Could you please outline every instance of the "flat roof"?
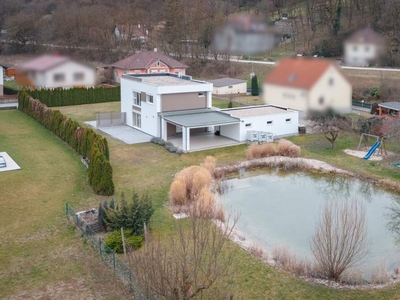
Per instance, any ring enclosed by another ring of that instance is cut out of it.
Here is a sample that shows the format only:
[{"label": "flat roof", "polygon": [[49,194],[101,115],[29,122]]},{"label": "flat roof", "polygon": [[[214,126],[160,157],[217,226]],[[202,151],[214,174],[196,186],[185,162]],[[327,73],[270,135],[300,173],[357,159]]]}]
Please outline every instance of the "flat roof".
[{"label": "flat roof", "polygon": [[400,102],[387,102],[385,103],[380,103],[379,106],[382,107],[398,111],[400,111]]},{"label": "flat roof", "polygon": [[246,82],[248,81],[239,79],[231,78],[219,78],[221,79],[209,80],[209,82],[214,84],[212,85],[215,87],[220,87],[233,85]]},{"label": "flat roof", "polygon": [[187,110],[172,112],[161,113],[162,118],[165,120],[180,126],[189,127],[201,127],[239,123],[240,119],[231,116],[223,112],[210,109],[198,109],[194,110]]},{"label": "flat roof", "polygon": [[242,107],[240,108],[224,109],[220,111],[223,112],[239,118],[244,117],[256,116],[267,115],[277,114],[291,112],[293,111],[285,108],[284,108],[268,105],[259,105],[261,106],[256,106]]},{"label": "flat roof", "polygon": [[186,85],[190,85],[207,84],[208,82],[197,80],[193,80],[191,76],[183,75],[179,76],[178,74],[164,73],[155,73],[151,74],[126,74],[122,76],[131,78],[140,82],[148,83],[153,85],[160,86],[167,86]]}]

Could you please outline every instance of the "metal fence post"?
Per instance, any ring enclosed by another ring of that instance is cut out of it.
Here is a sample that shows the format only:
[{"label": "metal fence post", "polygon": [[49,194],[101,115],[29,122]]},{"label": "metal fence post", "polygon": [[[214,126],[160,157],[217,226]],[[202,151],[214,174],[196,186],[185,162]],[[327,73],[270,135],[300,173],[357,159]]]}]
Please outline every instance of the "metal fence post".
[{"label": "metal fence post", "polygon": [[100,236],[98,240],[99,242],[99,251],[100,255],[102,255],[101,244],[101,238]]},{"label": "metal fence post", "polygon": [[113,250],[113,266],[114,272],[115,274],[116,266],[115,251],[114,252]]},{"label": "metal fence post", "polygon": [[69,206],[67,201],[66,203],[66,212],[67,218],[69,215]]}]

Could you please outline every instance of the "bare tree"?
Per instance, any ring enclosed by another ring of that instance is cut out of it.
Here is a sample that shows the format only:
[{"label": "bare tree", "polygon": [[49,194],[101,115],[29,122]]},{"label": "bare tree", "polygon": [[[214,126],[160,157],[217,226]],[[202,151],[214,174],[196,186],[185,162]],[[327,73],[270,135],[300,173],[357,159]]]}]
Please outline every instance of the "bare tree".
[{"label": "bare tree", "polygon": [[218,295],[219,299],[228,298],[228,290],[222,291],[214,288],[210,290],[213,285],[233,272],[233,259],[230,251],[226,251],[228,240],[236,223],[237,218],[232,219],[224,224],[231,224],[217,227],[211,220],[196,217],[197,213],[192,213],[189,221],[182,220],[177,222],[177,233],[162,239],[160,237],[151,241],[147,240],[144,249],[130,253],[131,268],[139,285],[145,292],[147,297],[151,299],[169,299],[173,300],[180,299],[184,300],[196,298],[206,294]]},{"label": "bare tree", "polygon": [[341,131],[351,128],[351,121],[348,117],[336,114],[330,111],[326,113],[312,113],[307,117],[310,122],[310,126],[313,130],[315,132],[323,133],[326,138],[331,144],[333,150],[335,142]]},{"label": "bare tree", "polygon": [[321,277],[337,281],[344,272],[358,263],[364,258],[367,253],[368,249],[367,227],[365,217],[365,208],[363,204],[355,200],[353,201],[345,200],[343,201],[327,201],[324,206],[321,217],[316,226],[316,230],[312,239],[311,247],[315,261],[315,270]]}]

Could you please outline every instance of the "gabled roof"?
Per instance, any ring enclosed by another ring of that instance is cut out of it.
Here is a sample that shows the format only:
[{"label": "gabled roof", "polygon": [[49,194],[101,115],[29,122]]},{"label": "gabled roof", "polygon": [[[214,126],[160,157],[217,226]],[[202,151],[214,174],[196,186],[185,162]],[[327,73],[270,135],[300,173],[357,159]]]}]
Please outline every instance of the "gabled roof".
[{"label": "gabled roof", "polygon": [[18,70],[33,71],[44,71],[48,69],[52,68],[69,60],[70,58],[65,56],[55,55],[50,55],[46,54],[36,58],[26,61],[22,63],[16,67]]},{"label": "gabled roof", "polygon": [[352,34],[345,42],[365,44],[376,44],[380,45],[384,42],[384,38],[379,34],[372,29],[368,27],[357,31]]},{"label": "gabled roof", "polygon": [[113,64],[112,63],[112,67],[129,70],[136,69],[144,69],[149,67],[153,63],[159,60],[168,66],[172,68],[187,68],[188,66],[164,54],[159,52],[147,51],[142,51],[144,52],[139,52],[133,55],[123,59]]},{"label": "gabled roof", "polygon": [[241,83],[248,82],[245,80],[238,79],[232,78],[219,78],[221,79],[209,80],[207,81],[214,84],[212,85],[215,87],[219,87],[228,86]]},{"label": "gabled roof", "polygon": [[268,75],[265,79],[265,83],[285,86],[290,87],[310,90],[313,86],[328,69],[333,66],[338,69],[338,71],[344,75],[334,62],[328,60],[316,58],[288,58],[286,59],[282,59]]}]

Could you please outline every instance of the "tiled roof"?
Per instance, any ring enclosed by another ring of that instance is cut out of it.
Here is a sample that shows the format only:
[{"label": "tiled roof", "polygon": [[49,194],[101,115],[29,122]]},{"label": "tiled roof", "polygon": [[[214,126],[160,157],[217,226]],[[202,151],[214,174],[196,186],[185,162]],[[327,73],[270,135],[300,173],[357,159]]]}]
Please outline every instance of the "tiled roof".
[{"label": "tiled roof", "polygon": [[139,52],[133,55],[123,59],[113,64],[112,63],[112,67],[129,70],[136,69],[144,69],[149,67],[153,63],[159,60],[168,66],[172,68],[187,68],[188,66],[160,52],[146,51],[142,51],[144,52]]},{"label": "tiled roof", "polygon": [[35,71],[44,71],[46,70],[54,67],[69,60],[70,58],[65,56],[55,55],[50,55],[46,54],[22,63],[16,67],[18,70]]},{"label": "tiled roof", "polygon": [[372,29],[370,28],[364,28],[353,33],[346,41],[347,44],[347,42],[356,43],[360,43],[365,44],[363,43],[372,44],[376,44],[380,45],[384,40],[384,38],[379,34]]},{"label": "tiled roof", "polygon": [[332,66],[337,67],[335,63],[328,60],[316,58],[290,58],[286,59],[282,59],[268,75],[265,80],[265,83],[269,84],[273,84],[296,88],[307,89],[311,89],[312,87],[326,71],[326,70]]}]

